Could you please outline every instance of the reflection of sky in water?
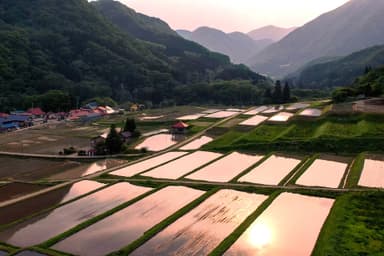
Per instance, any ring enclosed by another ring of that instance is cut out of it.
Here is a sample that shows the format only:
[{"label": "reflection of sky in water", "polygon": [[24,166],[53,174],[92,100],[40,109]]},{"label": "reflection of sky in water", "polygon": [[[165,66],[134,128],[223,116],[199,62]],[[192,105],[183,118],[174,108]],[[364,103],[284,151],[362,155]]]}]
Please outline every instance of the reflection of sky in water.
[{"label": "reflection of sky in water", "polygon": [[63,198],[60,202],[61,203],[63,203],[75,198],[79,196],[87,193],[97,189],[103,186],[105,186],[105,184],[94,181],[86,180],[84,180],[73,184],[70,188],[70,189]]},{"label": "reflection of sky in water", "polygon": [[380,188],[384,188],[384,161],[381,161],[366,159],[364,163],[364,166],[358,185],[361,186]]},{"label": "reflection of sky in water", "polygon": [[79,255],[103,255],[119,249],[127,245],[141,236],[144,232],[152,227],[204,193],[205,192],[183,187],[167,187],[118,212],[103,220],[79,232],[55,245],[54,249],[68,252]]},{"label": "reflection of sky in water", "polygon": [[324,187],[337,188],[340,184],[347,167],[346,163],[317,159],[304,173],[297,181],[296,184],[307,186],[317,186]]},{"label": "reflection of sky in water", "polygon": [[119,183],[92,194],[80,199],[58,208],[46,215],[37,217],[14,226],[3,232],[2,236],[11,235],[5,242],[22,247],[34,245],[42,242],[67,230],[79,224],[119,205],[134,198],[135,197],[150,190],[149,188],[135,186],[128,183]]},{"label": "reflection of sky in water", "polygon": [[193,150],[198,149],[202,146],[212,141],[213,139],[207,136],[203,136],[187,144],[180,148],[180,150]]},{"label": "reflection of sky in water", "polygon": [[235,177],[240,173],[254,164],[262,158],[262,156],[255,156],[234,152],[229,155],[214,162],[194,173],[193,173],[185,178],[189,178],[187,179],[204,180],[221,182],[225,182],[229,181]]},{"label": "reflection of sky in water", "polygon": [[334,200],[288,193],[283,193],[268,207],[240,237],[225,254],[226,256],[239,255],[247,256],[260,255],[266,256],[287,255],[302,256],[311,254],[322,226],[326,219],[333,204]]},{"label": "reflection of sky in water", "polygon": [[289,158],[273,155],[258,166],[252,170],[247,174],[239,179],[239,181],[270,185],[276,185],[294,169],[301,161],[297,159]]},{"label": "reflection of sky in water", "polygon": [[197,151],[193,153],[173,161],[169,163],[156,168],[141,175],[159,178],[163,178],[174,179],[180,178],[182,176],[187,174],[201,166],[208,163],[221,156],[222,154],[210,152],[201,151]]},{"label": "reflection of sky in water", "polygon": [[181,156],[187,154],[187,152],[169,152],[149,159],[126,167],[113,172],[110,174],[121,176],[129,177],[149,169],[169,161]]},{"label": "reflection of sky in water", "polygon": [[147,150],[152,151],[159,151],[167,148],[175,144],[183,138],[180,136],[175,136],[171,134],[159,134],[150,137],[146,139],[140,144],[135,147],[135,149],[147,148]]},{"label": "reflection of sky in water", "polygon": [[266,196],[228,190],[221,190],[209,198],[200,205],[172,224],[131,254],[136,256],[149,255],[205,255],[210,252],[239,225],[267,198]]}]

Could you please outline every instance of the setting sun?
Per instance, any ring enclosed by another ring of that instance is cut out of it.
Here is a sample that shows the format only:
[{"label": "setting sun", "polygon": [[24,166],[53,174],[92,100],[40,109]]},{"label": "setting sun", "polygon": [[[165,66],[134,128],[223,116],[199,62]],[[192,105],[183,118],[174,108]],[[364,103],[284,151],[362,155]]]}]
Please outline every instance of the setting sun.
[{"label": "setting sun", "polygon": [[267,224],[263,223],[256,223],[251,229],[249,233],[249,241],[251,245],[258,248],[262,248],[266,246],[272,242],[273,236],[271,228]]}]

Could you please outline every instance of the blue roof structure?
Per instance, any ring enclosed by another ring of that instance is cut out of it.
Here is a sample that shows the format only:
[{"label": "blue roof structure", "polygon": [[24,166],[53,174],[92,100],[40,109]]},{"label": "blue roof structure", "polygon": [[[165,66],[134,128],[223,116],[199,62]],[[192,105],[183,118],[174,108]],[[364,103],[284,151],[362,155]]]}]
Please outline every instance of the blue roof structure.
[{"label": "blue roof structure", "polygon": [[24,122],[28,121],[30,117],[29,116],[17,115],[9,115],[5,120],[5,122],[15,121],[16,122]]}]

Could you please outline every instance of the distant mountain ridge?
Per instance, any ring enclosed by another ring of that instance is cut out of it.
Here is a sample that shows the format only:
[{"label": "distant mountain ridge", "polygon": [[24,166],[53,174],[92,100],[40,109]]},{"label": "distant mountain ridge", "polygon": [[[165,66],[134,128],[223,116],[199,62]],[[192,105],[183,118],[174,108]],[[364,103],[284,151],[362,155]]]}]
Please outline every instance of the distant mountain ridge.
[{"label": "distant mountain ridge", "polygon": [[307,65],[296,74],[287,77],[288,79],[293,80],[296,85],[303,88],[315,88],[336,87],[350,85],[354,82],[356,78],[364,74],[364,72],[368,67],[373,68],[384,66],[384,45],[376,46],[365,49],[344,57],[338,57],[328,61],[318,61]]},{"label": "distant mountain ridge", "polygon": [[293,31],[280,41],[271,45],[251,58],[248,65],[254,70],[277,77],[281,77],[290,73],[296,70],[309,61],[326,56],[344,56],[356,51],[380,44],[384,43],[384,5],[384,1],[368,0],[351,0],[344,5],[334,10],[322,15],[301,27]]},{"label": "distant mountain ridge", "polygon": [[193,41],[202,45],[212,51],[221,53],[229,56],[231,60],[235,63],[245,63],[249,57],[263,49],[271,43],[272,43],[272,40],[266,39],[256,41],[251,38],[246,34],[240,32],[226,33],[220,30],[208,27],[201,27],[193,31],[181,30],[177,30],[178,33],[186,39]]},{"label": "distant mountain ridge", "polygon": [[265,26],[251,31],[247,33],[248,36],[255,40],[260,40],[267,39],[271,40],[275,42],[280,40],[294,30],[298,28],[296,27],[284,28],[271,25],[267,26]]}]

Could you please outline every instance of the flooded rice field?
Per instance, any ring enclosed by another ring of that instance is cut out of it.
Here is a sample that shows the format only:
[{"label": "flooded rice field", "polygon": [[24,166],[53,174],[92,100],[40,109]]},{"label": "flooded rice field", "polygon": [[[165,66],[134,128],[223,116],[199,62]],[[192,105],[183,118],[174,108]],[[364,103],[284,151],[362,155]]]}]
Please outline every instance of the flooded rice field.
[{"label": "flooded rice field", "polygon": [[310,104],[302,103],[295,103],[291,105],[286,108],[286,110],[298,110],[306,108],[310,106]]},{"label": "flooded rice field", "polygon": [[110,174],[114,175],[128,177],[130,177],[147,170],[155,167],[162,164],[187,154],[187,152],[170,152],[154,157],[129,166],[123,168],[115,171]]},{"label": "flooded rice field", "polygon": [[270,107],[262,112],[264,114],[273,114],[281,111],[284,110],[284,106],[273,106],[275,107]]},{"label": "flooded rice field", "polygon": [[217,119],[230,117],[239,113],[240,112],[234,111],[221,111],[217,112],[210,114],[204,117],[209,118],[217,118]]},{"label": "flooded rice field", "polygon": [[198,149],[204,145],[209,143],[209,142],[213,141],[213,138],[207,136],[203,136],[181,147],[180,150],[194,150]]},{"label": "flooded rice field", "polygon": [[275,199],[272,203],[254,222],[240,237],[224,255],[229,256],[239,255],[248,256],[258,255],[269,256],[283,255],[306,256],[311,255],[322,227],[334,203],[333,199],[306,196],[288,193],[283,193]]},{"label": "flooded rice field", "polygon": [[207,114],[212,114],[220,111],[220,109],[208,109],[203,111],[202,112],[202,113]]},{"label": "flooded rice field", "polygon": [[256,126],[262,123],[269,118],[261,115],[256,115],[240,123],[239,125],[250,126]]},{"label": "flooded rice field", "polygon": [[22,251],[14,255],[17,256],[46,256],[46,254],[44,254],[34,251],[26,250],[28,251]]},{"label": "flooded rice field", "polygon": [[206,115],[205,113],[197,113],[199,114],[195,114],[187,115],[176,118],[178,120],[187,121],[196,120]]},{"label": "flooded rice field", "polygon": [[189,179],[200,180],[222,182],[227,182],[231,180],[241,173],[241,172],[250,167],[257,162],[262,158],[262,156],[258,156],[243,154],[236,152],[234,152],[214,162],[194,173],[193,173],[185,178]]},{"label": "flooded rice field", "polygon": [[4,251],[0,251],[0,256],[4,256],[8,255],[8,252]]},{"label": "flooded rice field", "polygon": [[43,189],[48,187],[49,186],[34,184],[22,183],[16,182],[12,182],[14,183],[10,183],[3,185],[0,186],[0,202],[2,202],[20,197],[21,196],[29,194]]},{"label": "flooded rice field", "polygon": [[177,179],[208,163],[222,156],[222,154],[210,152],[201,151],[197,151],[193,153],[182,157],[178,159],[161,166],[142,174],[144,176],[148,176],[158,178]]},{"label": "flooded rice field", "polygon": [[83,163],[78,166],[78,167],[70,169],[70,170],[59,173],[49,177],[48,179],[53,180],[59,180],[72,179],[82,177],[102,171],[111,168],[127,163],[128,162],[124,160],[110,159],[105,159],[107,160],[103,160],[92,163]]},{"label": "flooded rice field", "polygon": [[301,116],[318,117],[322,115],[322,110],[318,109],[311,108],[307,109],[306,109],[299,114]]},{"label": "flooded rice field", "polygon": [[268,107],[264,106],[260,106],[262,107],[258,107],[249,111],[243,114],[246,115],[256,115],[268,109]]},{"label": "flooded rice field", "polygon": [[268,119],[268,121],[275,122],[287,122],[293,115],[294,117],[294,114],[286,112],[281,112]]},{"label": "flooded rice field", "polygon": [[348,165],[345,163],[338,162],[319,159],[317,159],[304,173],[297,181],[296,184],[300,185],[309,186],[323,187],[338,188]]},{"label": "flooded rice field", "polygon": [[358,183],[359,186],[378,188],[384,188],[384,161],[375,160],[369,159],[365,159],[363,168],[360,179]]},{"label": "flooded rice field", "polygon": [[281,181],[283,179],[302,161],[294,158],[282,157],[284,156],[271,155],[268,159],[252,170],[247,174],[239,179],[240,182],[245,182],[261,184],[270,185],[278,185]]},{"label": "flooded rice field", "polygon": [[163,134],[159,134],[147,138],[141,143],[134,148],[136,149],[140,149],[145,148],[150,151],[160,151],[165,149],[183,140],[185,137],[181,135]]},{"label": "flooded rice field", "polygon": [[10,227],[0,233],[0,240],[9,244],[24,247],[35,245],[43,242],[77,225],[113,208],[142,194],[151,190],[148,188],[135,186],[128,183],[119,183],[99,191],[55,209],[48,213],[37,216]]},{"label": "flooded rice field", "polygon": [[150,255],[207,255],[224,239],[230,234],[267,198],[267,196],[229,190],[221,190],[212,196],[188,213],[166,228],[136,250],[131,255],[139,256]]},{"label": "flooded rice field", "polygon": [[95,190],[105,185],[105,184],[94,181],[81,181],[71,185],[51,191],[47,193],[41,194],[32,198],[21,201],[2,208],[0,212],[0,225],[6,224],[36,213],[48,208],[58,205]]},{"label": "flooded rice field", "polygon": [[141,236],[149,229],[177,211],[203,194],[205,192],[189,188],[170,186],[159,191],[124,209],[77,233],[53,246],[54,249],[71,253],[77,255],[88,255],[92,256],[103,255],[117,250],[129,244],[137,239]]}]

